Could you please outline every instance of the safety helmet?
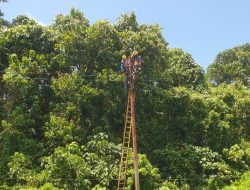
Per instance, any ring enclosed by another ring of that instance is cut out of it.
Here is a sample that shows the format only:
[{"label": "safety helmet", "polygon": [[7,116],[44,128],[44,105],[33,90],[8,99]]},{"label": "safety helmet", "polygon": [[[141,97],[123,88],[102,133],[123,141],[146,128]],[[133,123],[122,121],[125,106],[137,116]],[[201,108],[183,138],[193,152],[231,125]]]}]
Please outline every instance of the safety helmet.
[{"label": "safety helmet", "polygon": [[122,57],[123,60],[127,59],[127,57],[128,56],[124,55]]},{"label": "safety helmet", "polygon": [[138,51],[134,50],[133,53],[133,55],[136,55],[134,56],[138,55]]}]

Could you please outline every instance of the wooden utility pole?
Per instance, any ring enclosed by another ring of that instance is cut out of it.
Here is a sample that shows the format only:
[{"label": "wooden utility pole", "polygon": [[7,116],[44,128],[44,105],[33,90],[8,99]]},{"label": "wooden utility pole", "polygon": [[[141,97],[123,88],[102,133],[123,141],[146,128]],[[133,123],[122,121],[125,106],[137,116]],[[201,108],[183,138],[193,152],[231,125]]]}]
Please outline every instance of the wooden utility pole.
[{"label": "wooden utility pole", "polygon": [[127,172],[130,148],[130,141],[132,135],[133,160],[134,162],[134,167],[135,183],[134,181],[135,190],[140,190],[139,177],[138,161],[137,148],[136,131],[135,110],[135,83],[136,73],[139,71],[135,69],[134,63],[129,60],[130,64],[129,65],[129,76],[126,76],[125,85],[130,87],[124,89],[128,89],[128,94],[127,107],[126,112],[125,123],[121,153],[120,165],[119,169],[118,180],[117,190],[123,190],[126,188],[126,184]]},{"label": "wooden utility pole", "polygon": [[136,130],[135,113],[135,92],[132,88],[132,92],[130,93],[131,97],[131,119],[132,135],[133,150],[134,166],[135,182],[135,190],[140,190],[139,179],[139,175],[138,162],[137,147],[136,134]]}]

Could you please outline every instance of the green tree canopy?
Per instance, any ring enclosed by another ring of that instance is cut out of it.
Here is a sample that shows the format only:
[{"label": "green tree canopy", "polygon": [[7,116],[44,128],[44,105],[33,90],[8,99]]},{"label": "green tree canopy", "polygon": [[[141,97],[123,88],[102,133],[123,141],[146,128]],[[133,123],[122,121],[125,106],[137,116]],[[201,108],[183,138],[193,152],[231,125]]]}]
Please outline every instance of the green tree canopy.
[{"label": "green tree canopy", "polygon": [[215,60],[208,68],[208,76],[210,81],[215,84],[218,85],[224,82],[225,83],[229,84],[234,83],[237,81],[241,82],[245,85],[249,86],[250,78],[250,44],[248,43],[243,45],[228,49],[218,54]]},{"label": "green tree canopy", "polygon": [[[216,62],[209,67],[209,79],[219,85],[213,86],[205,80],[204,70],[195,61],[189,53],[177,48],[169,49],[167,40],[162,36],[161,27],[157,24],[139,24],[134,13],[122,15],[115,24],[102,19],[90,24],[85,15],[74,7],[68,14],[57,16],[50,26],[44,26],[26,16],[21,15],[14,19],[11,24],[0,27],[0,174],[0,189],[50,190],[68,189],[113,190],[117,188],[117,177],[124,122],[124,114],[127,98],[124,89],[124,75],[118,72],[122,54],[130,55],[135,48],[142,57],[142,67],[136,78],[136,124],[137,128],[140,183],[143,190],[161,189],[206,189],[210,190],[227,188],[234,181],[231,187],[238,186],[238,182],[245,184],[241,187],[248,188],[248,184],[245,180],[250,166],[250,89],[246,86],[249,75],[249,44],[227,50],[219,54]],[[127,190],[134,189],[133,155],[129,159]],[[224,82],[229,84],[219,84]]]},{"label": "green tree canopy", "polygon": [[199,86],[203,86],[205,81],[204,76],[204,71],[200,65],[196,63],[190,54],[183,51],[184,50],[178,49],[170,49],[167,53],[166,57],[168,57],[167,67],[169,67],[164,71],[164,75],[167,77],[168,76],[172,79],[174,87],[175,86],[186,86],[192,88],[196,88]]}]

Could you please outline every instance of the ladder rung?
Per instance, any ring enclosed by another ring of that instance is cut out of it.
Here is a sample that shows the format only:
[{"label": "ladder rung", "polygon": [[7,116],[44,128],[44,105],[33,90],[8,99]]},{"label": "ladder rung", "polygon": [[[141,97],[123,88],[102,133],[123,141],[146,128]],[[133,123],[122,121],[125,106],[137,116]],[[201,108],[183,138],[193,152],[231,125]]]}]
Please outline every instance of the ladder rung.
[{"label": "ladder rung", "polygon": [[120,169],[119,180],[117,190],[124,190],[126,186],[126,173],[128,165],[128,160],[130,157],[130,147],[132,127],[132,108],[131,103],[132,105],[132,99],[131,95],[128,95],[127,103],[127,107],[126,112],[124,133],[123,140],[121,156],[120,165],[121,168]]}]

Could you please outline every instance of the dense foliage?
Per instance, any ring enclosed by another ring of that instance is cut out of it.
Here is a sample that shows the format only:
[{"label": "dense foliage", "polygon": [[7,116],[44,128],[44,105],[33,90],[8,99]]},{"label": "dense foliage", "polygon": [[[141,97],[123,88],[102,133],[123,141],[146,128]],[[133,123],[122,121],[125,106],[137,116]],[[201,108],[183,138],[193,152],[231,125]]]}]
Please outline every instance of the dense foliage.
[{"label": "dense foliage", "polygon": [[[180,49],[169,49],[168,44],[161,34],[161,28],[156,24],[139,26],[134,13],[122,15],[114,25],[103,19],[91,25],[81,12],[73,8],[68,15],[58,15],[50,26],[43,26],[26,16],[20,15],[7,25],[1,24],[0,33],[0,189],[46,190],[73,189],[90,189],[95,190],[116,189],[120,147],[121,146],[125,106],[124,77],[119,71],[119,61],[123,54],[129,55],[133,49],[137,49],[143,57],[143,67],[137,78],[136,91],[136,120],[138,135],[139,167],[141,190],[193,189],[249,189],[250,155],[250,116],[249,63],[250,57],[248,44],[228,50],[219,54],[208,70],[211,84],[206,79],[205,72],[194,60],[191,55]],[[129,162],[127,189],[133,189],[134,185],[133,163],[132,156]]]},{"label": "dense foliage", "polygon": [[248,43],[243,45],[226,50],[218,54],[213,64],[210,65],[208,69],[208,75],[211,81],[218,85],[219,84],[224,83],[231,84],[237,81],[239,81],[245,85],[250,86],[250,77],[249,79],[250,73],[250,44]]}]

